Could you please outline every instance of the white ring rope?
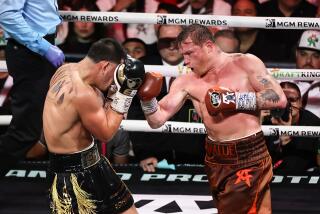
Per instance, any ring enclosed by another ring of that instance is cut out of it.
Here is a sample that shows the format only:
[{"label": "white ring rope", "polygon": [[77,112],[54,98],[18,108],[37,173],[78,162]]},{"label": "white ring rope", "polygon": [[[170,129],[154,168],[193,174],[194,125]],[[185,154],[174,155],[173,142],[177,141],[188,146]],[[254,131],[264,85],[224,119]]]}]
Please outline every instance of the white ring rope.
[{"label": "white ring rope", "polygon": [[[267,68],[268,72],[275,78],[281,80],[313,80],[320,79],[320,70],[318,69],[287,69],[271,68]],[[185,74],[190,73],[191,71],[188,67],[184,66],[173,66],[153,65],[145,65],[145,68],[147,72],[158,72],[165,76],[174,77]],[[0,72],[7,72],[7,69],[5,61],[0,61]]]},{"label": "white ring rope", "polygon": [[[176,122],[170,121],[166,122],[163,126],[157,129],[151,129],[146,120],[122,120],[120,127],[121,128],[128,131],[139,132],[147,132],[168,133],[191,134],[206,134],[206,130],[203,123],[198,123]],[[293,136],[314,137],[320,137],[320,126],[275,126],[263,125],[262,130],[265,136],[271,136],[286,135]],[[0,125],[8,125],[12,119],[12,115],[0,115]]]},{"label": "white ring rope", "polygon": [[[287,69],[271,68],[267,68],[268,71],[274,78],[284,80],[284,79],[289,80],[311,80],[320,79],[320,70],[318,69]],[[178,76],[184,74],[190,73],[191,71],[190,69],[185,66],[172,66],[152,65],[145,65],[145,69],[149,72],[152,71],[161,73],[165,76],[177,77]]]},{"label": "white ring rope", "polygon": [[181,25],[200,24],[208,26],[235,27],[248,27],[255,28],[278,29],[320,29],[320,19],[318,18],[283,17],[259,17],[237,16],[202,15],[186,14],[171,14],[149,13],[116,12],[99,12],[77,11],[59,11],[64,21],[72,22],[77,21],[104,23],[118,23],[149,24]]}]

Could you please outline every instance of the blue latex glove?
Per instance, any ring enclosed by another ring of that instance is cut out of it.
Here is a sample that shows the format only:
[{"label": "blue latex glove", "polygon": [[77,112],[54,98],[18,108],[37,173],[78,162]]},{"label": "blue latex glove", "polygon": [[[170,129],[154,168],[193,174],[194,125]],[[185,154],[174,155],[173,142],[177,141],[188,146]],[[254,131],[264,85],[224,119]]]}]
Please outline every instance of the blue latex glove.
[{"label": "blue latex glove", "polygon": [[62,65],[65,59],[64,53],[60,50],[57,46],[51,45],[48,50],[44,56],[51,64],[57,68],[58,67]]}]

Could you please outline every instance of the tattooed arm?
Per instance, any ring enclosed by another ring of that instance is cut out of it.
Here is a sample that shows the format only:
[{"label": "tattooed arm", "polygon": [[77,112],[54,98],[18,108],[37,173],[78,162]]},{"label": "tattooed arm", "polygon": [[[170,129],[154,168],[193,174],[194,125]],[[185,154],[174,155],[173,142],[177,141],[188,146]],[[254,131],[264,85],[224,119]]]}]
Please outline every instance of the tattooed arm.
[{"label": "tattooed arm", "polygon": [[243,64],[244,68],[248,73],[249,80],[251,84],[251,86],[255,89],[256,93],[257,109],[261,109],[285,108],[287,101],[286,97],[282,89],[279,84],[268,72],[265,66],[262,61],[258,58],[250,54],[246,54],[246,58]]}]

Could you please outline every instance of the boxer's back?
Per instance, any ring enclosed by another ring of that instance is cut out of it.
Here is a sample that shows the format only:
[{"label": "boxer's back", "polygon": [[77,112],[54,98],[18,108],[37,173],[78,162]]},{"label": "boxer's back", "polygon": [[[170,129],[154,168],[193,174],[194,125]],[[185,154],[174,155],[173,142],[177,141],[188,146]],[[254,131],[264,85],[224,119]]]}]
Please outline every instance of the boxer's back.
[{"label": "boxer's back", "polygon": [[87,90],[93,91],[93,88],[88,85],[85,85],[79,76],[78,69],[76,64],[68,64],[59,68],[51,80],[49,90],[46,98],[43,115],[43,126],[45,138],[50,152],[57,153],[70,153],[75,152],[87,147],[91,143],[92,139],[91,135],[86,130],[82,125],[73,100],[82,93],[87,93]]}]

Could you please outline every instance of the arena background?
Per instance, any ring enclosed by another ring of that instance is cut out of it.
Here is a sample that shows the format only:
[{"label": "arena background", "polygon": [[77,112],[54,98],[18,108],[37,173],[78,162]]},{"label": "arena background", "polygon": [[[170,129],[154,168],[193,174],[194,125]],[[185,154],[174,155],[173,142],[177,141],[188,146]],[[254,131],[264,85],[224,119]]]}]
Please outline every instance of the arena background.
[{"label": "arena background", "polygon": [[[115,166],[115,169],[127,185],[134,195],[135,200],[139,213],[145,214],[160,213],[183,213],[202,214],[217,213],[211,198],[205,174],[203,170],[203,166],[181,165],[176,166],[176,170],[168,170],[158,169],[156,173],[144,173],[137,165],[128,165],[124,166]],[[192,17],[185,15],[134,14],[134,18],[130,15],[122,13],[68,12],[61,12],[65,21],[87,21],[117,23],[141,23],[146,20],[151,24],[181,24],[202,23],[208,25],[212,25],[234,27],[241,26],[245,22],[248,27],[266,28],[273,29],[307,29],[311,28],[320,29],[319,19],[301,18],[294,19],[267,17],[236,17],[194,16]],[[46,180],[46,162],[22,162],[19,166],[11,170],[7,175],[5,179],[0,182],[0,214],[40,214],[49,212],[46,198],[48,187]],[[320,213],[320,179],[319,172],[309,172],[302,175],[275,175],[271,185],[273,213],[303,214],[308,213]],[[284,77],[288,77],[296,79],[300,75],[284,75]],[[314,71],[318,74],[319,71]]]}]

